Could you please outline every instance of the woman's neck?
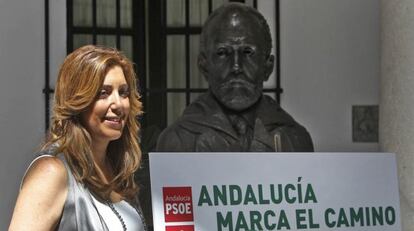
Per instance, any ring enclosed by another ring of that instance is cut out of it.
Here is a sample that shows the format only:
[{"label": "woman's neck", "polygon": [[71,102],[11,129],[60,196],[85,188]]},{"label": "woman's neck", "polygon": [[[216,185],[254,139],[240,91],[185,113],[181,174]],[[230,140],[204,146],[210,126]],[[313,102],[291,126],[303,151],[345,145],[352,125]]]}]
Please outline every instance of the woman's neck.
[{"label": "woman's neck", "polygon": [[93,155],[94,163],[96,167],[97,173],[104,183],[107,183],[111,181],[113,177],[113,172],[112,168],[107,160],[107,149],[109,142],[105,142],[107,143],[93,141],[92,143],[91,150]]},{"label": "woman's neck", "polygon": [[106,164],[107,152],[107,146],[109,145],[100,145],[92,144],[91,150],[93,154],[93,156],[95,163],[99,166],[104,166],[105,162]]},{"label": "woman's neck", "polygon": [[[109,143],[109,142],[104,143],[102,142],[96,142],[92,142],[91,150],[93,154],[94,161],[96,169],[97,176],[102,180],[102,182],[107,184],[113,180],[114,176],[114,172],[112,167],[107,157],[107,150]],[[122,200],[123,200],[123,198],[120,194],[113,191],[110,194],[110,201],[114,202],[118,202]]]}]

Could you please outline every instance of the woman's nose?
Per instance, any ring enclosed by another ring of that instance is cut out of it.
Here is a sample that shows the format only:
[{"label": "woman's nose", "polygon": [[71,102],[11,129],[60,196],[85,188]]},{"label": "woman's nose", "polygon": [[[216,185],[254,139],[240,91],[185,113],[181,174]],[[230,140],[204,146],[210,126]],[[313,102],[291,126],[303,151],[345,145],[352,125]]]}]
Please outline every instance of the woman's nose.
[{"label": "woman's nose", "polygon": [[113,92],[112,96],[111,97],[111,106],[110,104],[111,109],[116,111],[121,109],[122,107],[122,99],[120,95],[118,94],[120,93]]}]

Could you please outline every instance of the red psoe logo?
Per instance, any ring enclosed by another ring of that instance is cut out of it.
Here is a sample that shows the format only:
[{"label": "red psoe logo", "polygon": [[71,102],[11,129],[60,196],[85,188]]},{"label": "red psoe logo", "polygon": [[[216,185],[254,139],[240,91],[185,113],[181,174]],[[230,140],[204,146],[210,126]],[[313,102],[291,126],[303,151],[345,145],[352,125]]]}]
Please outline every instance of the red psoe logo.
[{"label": "red psoe logo", "polygon": [[[164,208],[165,222],[186,222],[194,220],[193,216],[193,212],[192,195],[191,187],[163,187],[163,194]],[[180,229],[171,229],[171,231],[181,231]],[[183,231],[192,230],[194,229],[183,229]],[[186,227],[184,226],[174,226],[177,227]],[[167,226],[167,231],[170,231],[168,228]],[[173,225],[169,227],[174,227]]]},{"label": "red psoe logo", "polygon": [[194,225],[182,225],[178,226],[168,226],[166,227],[166,231],[194,231]]}]

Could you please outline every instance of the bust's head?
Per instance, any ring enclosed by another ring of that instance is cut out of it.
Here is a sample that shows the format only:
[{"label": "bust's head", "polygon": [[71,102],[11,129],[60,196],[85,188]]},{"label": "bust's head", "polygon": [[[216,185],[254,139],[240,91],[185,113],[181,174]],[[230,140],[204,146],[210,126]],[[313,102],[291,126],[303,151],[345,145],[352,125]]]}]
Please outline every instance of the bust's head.
[{"label": "bust's head", "polygon": [[268,25],[262,15],[254,9],[243,4],[237,3],[230,3],[224,5],[216,10],[210,15],[205,24],[201,36],[201,44],[199,58],[198,62],[200,70],[206,78],[209,84],[211,91],[218,101],[227,108],[236,111],[241,111],[246,109],[256,103],[262,94],[263,82],[266,81],[273,70],[274,62],[274,56],[270,54],[271,50],[271,37]]}]

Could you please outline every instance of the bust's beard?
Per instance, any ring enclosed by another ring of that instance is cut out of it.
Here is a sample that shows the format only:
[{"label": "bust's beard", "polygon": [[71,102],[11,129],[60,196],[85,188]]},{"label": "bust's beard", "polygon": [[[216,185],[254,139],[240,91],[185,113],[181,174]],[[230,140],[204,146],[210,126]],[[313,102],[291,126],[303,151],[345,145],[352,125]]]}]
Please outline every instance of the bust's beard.
[{"label": "bust's beard", "polygon": [[249,83],[249,85],[241,85],[235,86],[227,83],[222,84],[218,87],[212,89],[213,93],[218,101],[224,106],[229,109],[235,111],[242,111],[248,109],[258,101],[262,93],[262,85],[256,85]]}]

